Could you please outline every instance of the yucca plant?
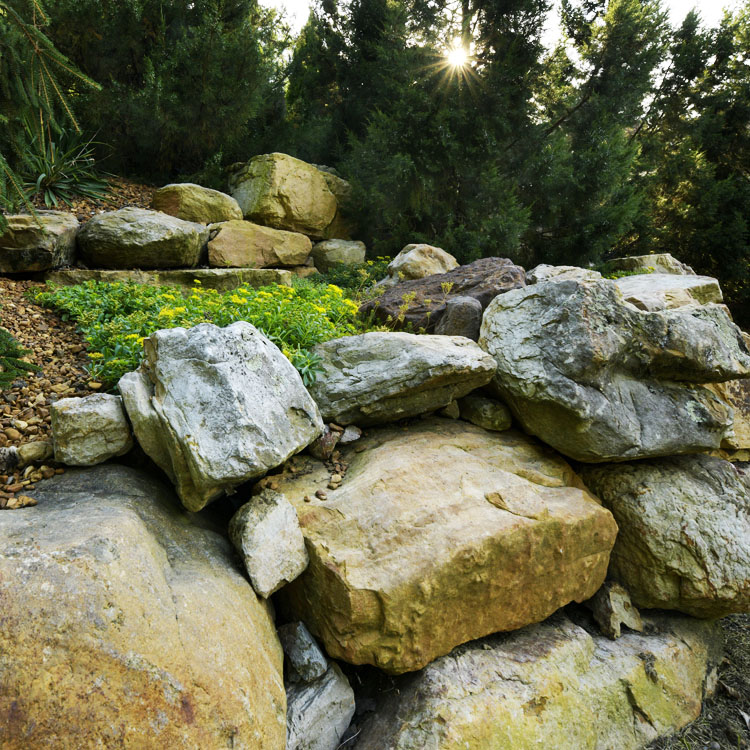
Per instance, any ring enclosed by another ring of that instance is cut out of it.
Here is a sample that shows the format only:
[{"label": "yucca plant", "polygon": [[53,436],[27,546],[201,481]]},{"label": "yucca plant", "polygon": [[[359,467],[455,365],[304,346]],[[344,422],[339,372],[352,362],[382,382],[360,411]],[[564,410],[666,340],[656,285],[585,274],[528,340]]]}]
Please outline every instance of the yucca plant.
[{"label": "yucca plant", "polygon": [[29,151],[25,154],[22,169],[24,176],[24,189],[27,196],[38,204],[43,203],[46,208],[55,208],[61,203],[71,206],[74,198],[79,197],[107,201],[108,185],[97,169],[94,154],[94,141],[90,139],[86,140],[77,133],[62,129],[57,137],[48,138],[45,143],[29,132]]}]

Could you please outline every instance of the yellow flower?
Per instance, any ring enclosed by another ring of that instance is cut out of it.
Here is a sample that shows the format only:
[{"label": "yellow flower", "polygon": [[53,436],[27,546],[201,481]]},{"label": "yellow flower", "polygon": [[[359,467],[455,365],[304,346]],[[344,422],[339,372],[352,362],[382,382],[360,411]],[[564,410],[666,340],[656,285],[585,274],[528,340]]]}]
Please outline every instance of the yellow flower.
[{"label": "yellow flower", "polygon": [[104,355],[100,352],[88,352],[88,357],[92,359],[96,359],[103,358]]},{"label": "yellow flower", "polygon": [[328,285],[328,290],[330,290],[337,296],[343,296],[343,292],[341,288],[336,285],[332,284]]},{"label": "yellow flower", "polygon": [[234,294],[229,297],[230,301],[236,304],[242,304],[247,301],[245,300],[236,294]]},{"label": "yellow flower", "polygon": [[139,338],[138,334],[129,334],[124,337],[127,340],[135,340],[139,339]]},{"label": "yellow flower", "polygon": [[162,294],[162,299],[173,301],[177,300],[176,299],[176,297],[174,295],[170,294],[164,294],[163,296]]},{"label": "yellow flower", "polygon": [[172,310],[174,310],[174,314],[180,314],[186,312],[186,308],[184,306],[182,307],[176,307]]}]

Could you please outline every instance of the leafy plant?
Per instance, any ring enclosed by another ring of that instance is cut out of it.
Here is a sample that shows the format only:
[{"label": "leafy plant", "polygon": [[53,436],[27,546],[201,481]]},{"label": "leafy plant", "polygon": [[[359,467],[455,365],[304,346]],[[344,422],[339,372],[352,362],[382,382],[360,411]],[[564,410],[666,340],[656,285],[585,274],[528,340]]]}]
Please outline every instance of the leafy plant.
[{"label": "leafy plant", "polygon": [[30,352],[22,348],[9,332],[0,326],[0,391],[8,388],[15,379],[27,372],[38,371],[37,366],[23,360],[22,358]]},{"label": "leafy plant", "polygon": [[23,182],[28,197],[44,204],[48,208],[57,207],[61,202],[71,207],[74,197],[80,197],[103,201],[107,200],[108,188],[106,181],[102,179],[96,167],[93,139],[83,139],[79,134],[62,129],[57,138],[42,142],[36,137],[30,137],[29,151],[25,156],[23,164],[23,173],[28,179]]},{"label": "leafy plant", "polygon": [[347,296],[357,299],[367,296],[367,292],[379,281],[386,276],[386,269],[392,258],[380,256],[375,260],[368,260],[364,264],[354,265],[339,263],[335,264],[327,271],[321,274],[327,283],[339,286]]},{"label": "leafy plant", "polygon": [[292,287],[274,285],[256,289],[246,286],[224,293],[202,288],[198,282],[184,294],[172,287],[157,287],[127,283],[88,282],[72,287],[55,288],[32,295],[35,301],[62,311],[62,318],[76,321],[87,342],[90,360],[89,371],[93,377],[112,387],[123,374],[136,368],[141,361],[143,340],[158,329],[178,327],[191,327],[203,322],[210,322],[223,327],[240,320],[251,322],[277,345],[297,369],[306,385],[312,384],[320,371],[320,359],[310,350],[314,345],[323,341],[370,330],[371,325],[358,317],[358,304],[345,297],[340,287],[308,280],[297,280]]}]

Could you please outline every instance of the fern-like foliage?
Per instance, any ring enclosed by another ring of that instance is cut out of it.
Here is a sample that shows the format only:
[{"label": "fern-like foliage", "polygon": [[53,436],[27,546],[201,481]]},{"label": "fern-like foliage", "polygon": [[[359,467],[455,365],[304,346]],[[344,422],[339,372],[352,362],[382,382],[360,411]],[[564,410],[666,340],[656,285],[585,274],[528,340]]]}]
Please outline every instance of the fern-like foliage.
[{"label": "fern-like foliage", "polygon": [[[34,136],[43,146],[55,131],[59,130],[57,118],[61,115],[70,122],[76,131],[80,131],[67,92],[79,85],[100,88],[98,84],[80,71],[57,49],[43,31],[50,21],[47,11],[39,0],[0,0],[0,69],[0,124],[0,209],[7,211],[13,210],[20,204],[33,213],[33,209],[23,189],[22,181],[17,174],[17,166],[22,160],[27,146],[28,133],[23,123],[34,123]],[[8,225],[0,211],[0,233]]]},{"label": "fern-like foliage", "polygon": [[22,357],[29,353],[28,351],[23,349],[8,331],[0,326],[0,392],[10,387],[13,381],[27,372],[38,371],[38,367],[23,360]]}]

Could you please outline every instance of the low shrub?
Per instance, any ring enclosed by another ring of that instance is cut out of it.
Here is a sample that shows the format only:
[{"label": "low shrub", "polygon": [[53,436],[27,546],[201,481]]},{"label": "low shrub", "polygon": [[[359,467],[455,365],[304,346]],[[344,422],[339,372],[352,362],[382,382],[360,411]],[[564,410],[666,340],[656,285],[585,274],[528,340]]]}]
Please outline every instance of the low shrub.
[{"label": "low shrub", "polygon": [[380,256],[375,260],[369,260],[359,265],[352,265],[337,263],[327,271],[320,273],[327,283],[339,286],[344,292],[346,296],[357,300],[361,300],[369,295],[369,290],[379,281],[386,276],[386,269],[392,258]]},{"label": "low shrub", "polygon": [[38,367],[21,359],[30,352],[23,349],[8,331],[0,326],[0,391],[10,387],[13,381],[27,373],[33,371],[38,371]]},{"label": "low shrub", "polygon": [[310,386],[320,371],[320,359],[310,350],[314,345],[327,340],[370,330],[372,326],[357,316],[358,305],[346,297],[339,286],[308,280],[297,280],[292,287],[274,285],[256,289],[246,286],[224,293],[202,288],[196,279],[195,286],[184,294],[173,287],[158,287],[127,283],[87,282],[77,286],[54,288],[34,294],[35,301],[62,311],[62,316],[77,323],[87,342],[91,376],[112,387],[125,372],[134,370],[140,364],[143,339],[161,328],[191,327],[203,322],[210,322],[222,327],[243,319],[253,324],[278,346],[300,373],[305,384]]}]

